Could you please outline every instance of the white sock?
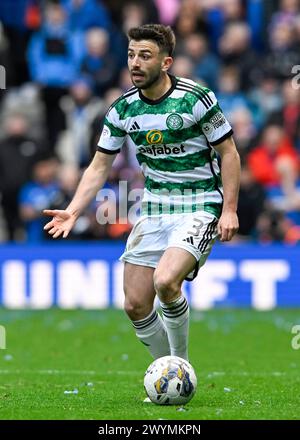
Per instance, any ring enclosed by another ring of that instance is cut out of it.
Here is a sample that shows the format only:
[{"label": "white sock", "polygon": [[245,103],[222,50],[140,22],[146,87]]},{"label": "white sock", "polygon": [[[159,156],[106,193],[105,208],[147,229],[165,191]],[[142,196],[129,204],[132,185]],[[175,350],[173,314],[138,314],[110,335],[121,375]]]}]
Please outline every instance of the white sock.
[{"label": "white sock", "polygon": [[167,332],[163,321],[161,317],[156,310],[153,310],[150,315],[145,318],[141,320],[136,321],[132,321],[133,326],[135,329],[137,336],[140,340],[148,349],[154,359],[165,356],[170,355],[170,349]]},{"label": "white sock", "polygon": [[167,330],[169,342],[170,343],[171,355],[178,356],[187,360],[188,360],[188,346],[189,324],[189,307],[186,298],[182,296],[170,303],[161,303],[163,318]]}]

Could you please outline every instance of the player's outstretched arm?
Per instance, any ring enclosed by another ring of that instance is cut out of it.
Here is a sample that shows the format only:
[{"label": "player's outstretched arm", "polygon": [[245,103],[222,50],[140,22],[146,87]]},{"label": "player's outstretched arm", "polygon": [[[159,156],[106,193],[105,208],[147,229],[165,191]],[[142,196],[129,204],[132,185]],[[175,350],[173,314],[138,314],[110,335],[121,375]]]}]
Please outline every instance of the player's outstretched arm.
[{"label": "player's outstretched arm", "polygon": [[52,220],[47,223],[44,228],[51,235],[56,238],[62,235],[63,238],[66,238],[73,227],[80,214],[89,204],[103,186],[107,178],[116,155],[107,154],[97,151],[91,163],[84,173],[73,198],[66,210],[44,210],[43,213],[48,216],[53,216]]},{"label": "player's outstretched arm", "polygon": [[232,137],[230,137],[218,145],[214,147],[217,150],[221,157],[221,171],[224,197],[222,213],[218,223],[218,231],[221,241],[230,241],[237,231],[239,226],[237,214],[238,195],[239,191],[240,177],[240,158],[236,148],[235,143]]}]

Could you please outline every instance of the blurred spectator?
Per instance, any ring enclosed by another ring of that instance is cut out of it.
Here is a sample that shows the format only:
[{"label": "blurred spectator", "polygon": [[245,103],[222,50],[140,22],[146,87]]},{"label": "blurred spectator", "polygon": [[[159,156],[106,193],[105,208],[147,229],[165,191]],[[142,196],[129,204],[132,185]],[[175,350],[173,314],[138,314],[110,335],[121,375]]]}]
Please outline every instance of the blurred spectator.
[{"label": "blurred spectator", "polygon": [[30,130],[26,117],[22,114],[10,114],[6,119],[4,126],[5,137],[0,142],[0,192],[2,196],[1,202],[9,240],[15,240],[20,238],[21,228],[21,223],[18,208],[18,193],[20,189],[30,178],[32,167],[37,156],[45,147],[45,143],[41,144],[31,138],[29,134]]},{"label": "blurred spectator", "polygon": [[122,13],[123,16],[122,25],[123,32],[127,35],[128,32],[130,28],[134,27],[138,27],[142,25],[142,24],[146,22],[145,17],[146,19],[146,11],[142,4],[138,4],[137,2],[129,2],[125,8],[123,8]]},{"label": "blurred spectator", "polygon": [[[125,10],[133,11],[133,21],[135,22],[137,16],[143,15],[143,23],[155,23],[159,22],[158,12],[155,0],[144,0],[141,2],[138,0],[102,0],[102,2],[106,7],[109,12],[111,17],[117,28],[122,28],[124,21],[125,16],[130,20],[129,13]],[[131,5],[142,6],[143,11],[137,13],[136,10],[131,9]],[[124,32],[127,28],[125,25]]]},{"label": "blurred spectator", "polygon": [[184,53],[190,57],[194,64],[194,67],[192,76],[195,78],[201,78],[210,89],[217,90],[218,85],[217,84],[218,81],[220,64],[217,57],[209,51],[208,45],[208,41],[204,35],[198,34],[193,33],[186,38],[184,45]]},{"label": "blurred spectator", "polygon": [[279,210],[284,213],[286,217],[290,219],[294,223],[300,225],[300,182],[295,174],[294,175],[293,190],[289,192],[284,191],[283,187],[279,185],[270,187],[267,190],[267,197],[269,201],[271,208],[275,210]]},{"label": "blurred spectator", "polygon": [[250,99],[260,111],[260,126],[266,123],[272,113],[277,112],[282,108],[282,99],[280,87],[280,82],[269,73],[266,71],[262,73],[262,77],[261,79],[254,88],[252,88],[248,95]]},{"label": "blurred spectator", "polygon": [[297,153],[288,137],[286,135],[282,127],[277,125],[269,125],[264,129],[261,144],[251,151],[248,157],[248,164],[256,180],[266,187],[278,185],[281,185],[284,191],[289,192],[293,191],[295,184],[296,177],[298,174],[299,166]]},{"label": "blurred spectator", "polygon": [[298,14],[295,18],[295,25],[296,37],[295,37],[297,42],[299,43],[300,41],[300,11],[299,9]]},{"label": "blurred spectator", "polygon": [[284,239],[285,243],[290,244],[299,244],[300,240],[300,226],[296,224],[290,224],[287,229]]},{"label": "blurred spectator", "polygon": [[62,96],[67,93],[67,89],[74,80],[79,70],[80,61],[82,57],[83,47],[82,36],[75,32],[71,32],[68,26],[64,9],[59,4],[53,3],[47,3],[45,10],[45,19],[39,32],[35,33],[32,38],[29,46],[28,59],[32,79],[42,86],[42,97],[45,104],[46,112],[46,120],[48,132],[48,139],[53,149],[59,133],[64,127],[64,116],[59,107],[59,101]]},{"label": "blurred spectator", "polygon": [[[193,78],[194,66],[192,60],[188,57],[184,55],[178,55],[174,60],[174,61],[171,68],[171,73],[176,76],[178,77],[185,78]],[[203,85],[205,85],[204,81],[203,80]]]},{"label": "blurred spectator", "polygon": [[269,43],[270,51],[265,58],[264,65],[276,78],[283,79],[291,77],[291,70],[292,66],[299,64],[300,54],[300,50],[299,41],[297,40],[297,36],[295,20],[289,13],[279,20],[273,20],[269,29]]},{"label": "blurred spectator", "polygon": [[131,27],[137,27],[143,24],[151,22],[158,22],[158,12],[155,4],[153,0],[145,0],[141,2],[137,0],[130,0],[126,2],[122,2],[122,6],[121,8],[122,14],[122,18],[121,23],[123,32],[127,35],[128,32]]},{"label": "blurred spectator", "polygon": [[155,3],[158,10],[159,16],[159,22],[166,25],[173,25],[174,22],[178,13],[180,5],[180,0],[155,0]]},{"label": "blurred spectator", "polygon": [[300,11],[300,5],[299,0],[280,0],[279,9],[279,10],[274,13],[271,18],[271,23],[274,24],[285,21],[286,19],[295,18]]},{"label": "blurred spectator", "polygon": [[257,227],[257,235],[256,237],[259,242],[264,243],[277,242],[281,242],[285,241],[285,237],[287,236],[292,225],[291,221],[287,219],[282,211],[269,208],[263,212],[260,216],[258,220]]},{"label": "blurred spectator", "polygon": [[110,18],[108,13],[106,9],[100,0],[62,0],[62,3],[67,13],[69,25],[71,30],[80,30],[84,31],[90,28],[96,27],[100,27],[108,30],[110,27]]},{"label": "blurred spectator", "polygon": [[220,72],[219,83],[219,90],[217,94],[218,100],[221,107],[223,111],[231,122],[232,114],[234,112],[238,109],[244,108],[250,110],[250,102],[247,97],[240,88],[240,78],[238,69],[232,65],[227,67],[222,68]]},{"label": "blurred spectator", "polygon": [[174,28],[176,35],[177,42],[176,46],[178,52],[182,52],[185,38],[194,33],[201,33],[207,36],[208,32],[208,28],[207,23],[203,15],[201,5],[197,0],[185,0],[182,1],[178,15],[175,21]]},{"label": "blurred spectator", "polygon": [[32,30],[37,29],[40,24],[40,13],[38,0],[1,0],[0,5],[0,21],[3,25],[4,33],[8,41],[10,56],[9,64],[11,65],[11,69],[8,69],[8,84],[11,85],[16,86],[20,85],[29,79],[28,70],[26,60],[26,48]]},{"label": "blurred spectator", "polygon": [[264,37],[264,33],[265,23],[267,15],[266,10],[267,9],[266,4],[263,0],[247,0],[246,5],[246,9],[247,21],[251,29],[251,40],[253,49],[260,53],[264,51],[265,47]]},{"label": "blurred spectator", "polygon": [[129,88],[133,86],[131,79],[131,78],[128,67],[123,67],[120,72],[119,75],[118,84],[120,88],[121,92],[121,94],[128,90]]},{"label": "blurred spectator", "polygon": [[61,107],[65,114],[66,118],[66,130],[61,133],[58,141],[56,150],[63,163],[68,164],[72,164],[76,169],[86,167],[91,160],[90,145],[91,129],[92,123],[97,115],[103,110],[103,104],[101,100],[95,96],[93,96],[91,83],[88,78],[80,77],[73,84],[70,89],[70,95],[63,97],[61,103]]},{"label": "blurred spectator", "polygon": [[249,26],[245,23],[241,22],[238,22],[227,25],[227,26],[222,37],[219,41],[219,51],[222,61],[227,65],[231,65],[238,69],[240,80],[240,86],[242,90],[247,90],[256,84],[258,79],[261,77],[261,69],[257,54],[255,52],[251,47],[251,35]]},{"label": "blurred spectator", "polygon": [[246,156],[253,145],[254,140],[256,136],[257,132],[253,119],[251,112],[247,108],[243,107],[237,107],[231,114],[231,121],[232,127],[234,131],[234,136],[236,144],[237,144],[239,153],[242,159],[246,159]]},{"label": "blurred spectator", "polygon": [[92,28],[86,34],[86,53],[82,60],[80,69],[82,74],[89,76],[94,86],[95,94],[102,96],[105,90],[110,87],[113,86],[116,81],[117,75],[117,60],[111,52],[109,45],[109,34],[104,29],[96,28]]},{"label": "blurred spectator", "polygon": [[58,180],[59,186],[60,191],[57,198],[52,202],[52,209],[66,209],[72,198],[79,182],[80,178],[80,172],[77,167],[70,165],[60,165],[57,176]]},{"label": "blurred spectator", "polygon": [[241,172],[241,177],[240,190],[238,202],[238,207],[239,227],[238,236],[241,238],[248,238],[246,239],[254,238],[258,219],[264,208],[265,200],[265,192],[263,187],[260,183],[256,182],[251,171],[248,166],[243,166]]},{"label": "blurred spectator", "polygon": [[221,2],[221,10],[223,13],[226,22],[235,22],[243,20],[245,17],[245,7],[244,9],[245,3],[240,0],[226,0],[226,2]]},{"label": "blurred spectator", "polygon": [[263,0],[230,0],[226,1],[216,0],[202,0],[201,5],[206,12],[205,16],[209,27],[209,37],[213,49],[217,50],[219,41],[224,32],[224,30],[227,26],[229,24],[237,22],[247,22],[251,31],[251,37],[252,47],[256,50],[261,51],[263,48],[262,34],[264,18],[266,7],[269,2],[263,2]]},{"label": "blurred spectator", "polygon": [[[14,82],[14,69],[12,65],[8,43],[6,37],[5,39],[3,28],[0,21],[0,65],[5,67],[5,85],[6,87],[10,87]],[[0,103],[4,94],[2,89],[0,89]],[[1,87],[3,87],[3,84],[1,84]]]},{"label": "blurred spectator", "polygon": [[206,12],[206,18],[209,28],[209,35],[212,46],[217,51],[219,41],[224,32],[224,30],[228,24],[235,22],[239,22],[243,21],[244,17],[244,3],[240,0],[231,0],[224,2],[225,1],[215,0],[211,1],[209,0],[205,0],[201,3]]},{"label": "blurred spectator", "polygon": [[270,119],[277,122],[279,125],[283,126],[285,131],[289,137],[294,143],[300,153],[300,84],[298,88],[294,88],[291,80],[286,80],[282,85],[282,89],[283,103],[281,111],[274,112],[270,115]]},{"label": "blurred spectator", "polygon": [[36,242],[45,239],[45,235],[42,227],[46,224],[47,220],[42,213],[43,209],[52,208],[52,204],[56,199],[59,193],[59,187],[57,179],[59,167],[59,163],[57,159],[52,153],[47,152],[39,155],[33,167],[32,176],[32,180],[22,186],[19,196],[20,210],[20,216],[25,225],[27,241]]},{"label": "blurred spectator", "polygon": [[[12,113],[21,113],[26,115],[27,123],[30,127],[30,137],[44,141],[46,137],[45,134],[45,117],[44,106],[40,96],[39,90],[35,83],[28,82],[19,87],[9,88],[5,91],[2,102],[1,115],[3,120]],[[3,132],[2,134],[0,129],[0,138],[2,138]],[[47,141],[47,147],[49,146]]]}]

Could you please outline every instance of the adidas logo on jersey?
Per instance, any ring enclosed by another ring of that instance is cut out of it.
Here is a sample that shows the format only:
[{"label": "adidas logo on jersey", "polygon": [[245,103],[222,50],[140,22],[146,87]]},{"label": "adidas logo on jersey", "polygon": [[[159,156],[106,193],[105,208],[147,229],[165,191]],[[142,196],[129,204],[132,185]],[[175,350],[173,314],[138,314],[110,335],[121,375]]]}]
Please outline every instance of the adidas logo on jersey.
[{"label": "adidas logo on jersey", "polygon": [[132,131],[140,129],[140,128],[139,124],[135,121],[134,122],[130,128],[129,132],[130,131]]}]

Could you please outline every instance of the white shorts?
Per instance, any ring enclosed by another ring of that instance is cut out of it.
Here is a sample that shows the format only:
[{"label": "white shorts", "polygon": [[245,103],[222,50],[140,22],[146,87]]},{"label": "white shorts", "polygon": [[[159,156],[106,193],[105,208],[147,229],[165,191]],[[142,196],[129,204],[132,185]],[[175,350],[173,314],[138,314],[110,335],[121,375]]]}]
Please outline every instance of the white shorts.
[{"label": "white shorts", "polygon": [[156,268],[161,257],[166,249],[170,247],[178,247],[186,250],[194,256],[197,262],[193,271],[185,278],[189,281],[193,280],[197,275],[199,269],[205,262],[217,237],[217,227],[218,219],[213,215],[207,212],[201,211],[185,214],[167,214],[149,217],[150,216],[142,216],[135,224],[128,238],[125,250],[120,260],[134,264],[139,265]]}]

